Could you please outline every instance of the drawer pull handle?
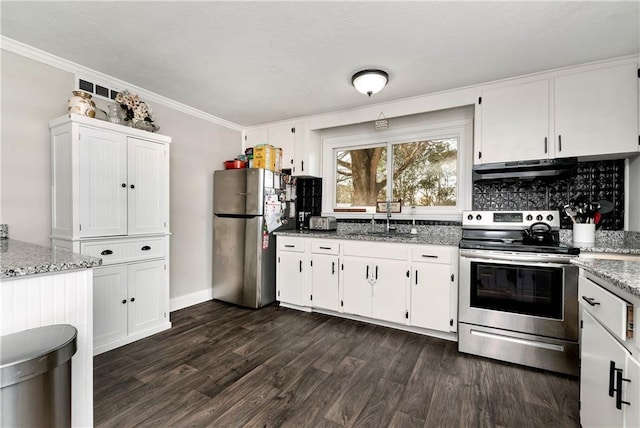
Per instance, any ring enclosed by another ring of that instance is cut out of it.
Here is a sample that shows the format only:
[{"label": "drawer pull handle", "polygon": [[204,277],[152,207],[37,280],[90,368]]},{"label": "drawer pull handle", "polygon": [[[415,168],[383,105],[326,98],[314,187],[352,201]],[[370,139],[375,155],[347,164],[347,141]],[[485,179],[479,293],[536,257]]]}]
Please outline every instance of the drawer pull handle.
[{"label": "drawer pull handle", "polygon": [[615,387],[615,375],[617,370],[615,366],[615,362],[614,361],[610,361],[609,380],[609,384],[608,393],[610,397],[614,397]]},{"label": "drawer pull handle", "polygon": [[107,250],[103,250],[100,254],[104,256],[113,254],[113,251],[108,249]]},{"label": "drawer pull handle", "polygon": [[287,248],[295,248],[295,245],[285,244],[284,247]]},{"label": "drawer pull handle", "polygon": [[422,254],[422,257],[425,258],[436,258],[437,260],[438,256],[436,255],[430,255]]},{"label": "drawer pull handle", "polygon": [[595,306],[600,305],[600,303],[595,301],[595,299],[590,297],[582,296],[582,299],[587,302],[590,306]]},{"label": "drawer pull handle", "polygon": [[622,409],[622,404],[631,405],[631,403],[627,401],[622,401],[622,383],[623,381],[627,382],[631,382],[631,380],[623,377],[622,369],[616,369],[617,388],[616,391],[616,408],[620,410]]},{"label": "drawer pull handle", "polygon": [[146,251],[151,250],[151,247],[147,245],[143,246],[141,249],[142,251]]},{"label": "drawer pull handle", "polygon": [[318,248],[321,248],[319,249],[326,250],[331,250],[331,247],[324,247],[322,246]]}]

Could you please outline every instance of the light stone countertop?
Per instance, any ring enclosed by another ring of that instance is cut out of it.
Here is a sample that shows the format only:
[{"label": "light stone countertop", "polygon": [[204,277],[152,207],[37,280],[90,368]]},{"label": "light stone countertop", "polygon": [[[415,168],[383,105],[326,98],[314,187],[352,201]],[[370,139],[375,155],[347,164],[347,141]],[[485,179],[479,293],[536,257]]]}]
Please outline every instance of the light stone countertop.
[{"label": "light stone countertop", "polygon": [[0,242],[0,279],[22,277],[30,275],[42,274],[58,272],[70,270],[93,268],[102,265],[102,259],[84,255],[77,254],[65,249],[55,249],[10,239],[2,239]]},{"label": "light stone countertop", "polygon": [[571,262],[596,276],[609,282],[613,285],[635,296],[640,298],[640,260],[624,260],[585,258],[576,257]]},{"label": "light stone countertop", "polygon": [[336,231],[320,231],[298,230],[275,231],[276,236],[286,236],[329,239],[366,241],[406,243],[428,245],[439,245],[458,246],[461,236],[459,227],[435,226],[431,227],[430,226],[418,228],[418,234],[414,235],[402,230],[394,232],[385,233],[378,229],[375,234],[362,230],[341,230],[340,228]]}]

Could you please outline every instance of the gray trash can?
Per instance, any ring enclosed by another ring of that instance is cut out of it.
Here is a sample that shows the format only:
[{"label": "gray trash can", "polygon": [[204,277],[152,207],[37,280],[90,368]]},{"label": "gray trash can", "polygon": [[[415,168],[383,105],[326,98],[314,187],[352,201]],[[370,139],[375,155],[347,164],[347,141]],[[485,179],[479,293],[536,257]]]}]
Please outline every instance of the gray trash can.
[{"label": "gray trash can", "polygon": [[77,331],[72,325],[53,325],[26,330],[0,337],[0,392],[1,412],[0,427],[45,427],[71,427],[71,359],[77,348],[76,341]]}]

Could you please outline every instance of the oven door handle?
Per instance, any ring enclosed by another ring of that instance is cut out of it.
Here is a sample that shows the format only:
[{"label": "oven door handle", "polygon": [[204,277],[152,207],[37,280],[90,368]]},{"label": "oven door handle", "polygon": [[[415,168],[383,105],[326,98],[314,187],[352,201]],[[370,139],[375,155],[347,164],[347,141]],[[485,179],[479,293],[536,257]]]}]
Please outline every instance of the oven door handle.
[{"label": "oven door handle", "polygon": [[[561,267],[565,267],[570,265],[569,259],[565,258],[543,257],[537,257],[528,255],[524,256],[513,253],[507,253],[505,254],[493,252],[490,253],[466,252],[464,250],[459,252],[462,258],[466,258],[470,260],[508,262],[504,264],[518,265],[539,266]],[[561,262],[565,260],[567,262]]]}]

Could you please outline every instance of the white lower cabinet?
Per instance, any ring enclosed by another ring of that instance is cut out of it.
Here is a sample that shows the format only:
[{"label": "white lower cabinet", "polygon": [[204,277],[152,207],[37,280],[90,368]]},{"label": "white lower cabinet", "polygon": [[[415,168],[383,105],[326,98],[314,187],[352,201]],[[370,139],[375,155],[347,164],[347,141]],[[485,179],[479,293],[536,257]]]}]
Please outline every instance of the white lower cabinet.
[{"label": "white lower cabinet", "polygon": [[304,295],[304,270],[306,266],[304,253],[286,252],[282,252],[278,254],[277,279],[277,300],[283,302],[302,306],[305,302]]},{"label": "white lower cabinet", "polygon": [[580,420],[582,427],[640,427],[640,365],[637,359],[638,350],[634,347],[632,337],[628,336],[626,329],[621,331],[615,327],[619,325],[628,325],[627,318],[631,304],[626,302],[598,285],[590,279],[581,275],[579,280],[582,314],[580,386]]},{"label": "white lower cabinet", "polygon": [[372,272],[374,281],[371,288],[372,298],[372,306],[371,315],[373,318],[400,324],[406,324],[408,318],[407,303],[407,290],[408,274],[407,265],[405,261],[385,260],[377,260],[372,267]]},{"label": "white lower cabinet", "polygon": [[449,337],[457,331],[457,247],[450,246],[321,239],[286,236],[278,236],[277,294],[281,303],[353,315],[390,323],[445,333]]},{"label": "white lower cabinet", "polygon": [[457,332],[457,249],[441,246],[421,246],[413,249],[412,256],[411,279],[411,295],[410,322],[413,326],[448,332]]},{"label": "white lower cabinet", "polygon": [[343,306],[344,312],[386,321],[405,324],[407,317],[406,292],[407,273],[406,262],[380,259],[372,261],[368,258],[364,258],[345,256],[343,277],[344,281]]},{"label": "white lower cabinet", "polygon": [[282,303],[286,303],[300,306],[304,306],[306,302],[305,295],[305,280],[307,261],[305,242],[304,238],[285,237],[279,236],[277,240],[276,292],[276,299]]},{"label": "white lower cabinet", "polygon": [[312,307],[326,309],[334,311],[340,311],[339,275],[340,261],[338,256],[339,250],[339,243],[330,241],[311,241],[311,292],[310,299]]},{"label": "white lower cabinet", "polygon": [[371,317],[372,313],[372,264],[371,259],[347,256],[343,260],[343,308],[344,312],[361,316]]},{"label": "white lower cabinet", "polygon": [[146,262],[127,264],[120,264],[94,269],[94,292],[93,296],[94,314],[94,355],[98,354],[145,336],[156,329],[162,329],[169,320],[168,296],[166,295],[165,276],[165,260],[156,260]]}]

